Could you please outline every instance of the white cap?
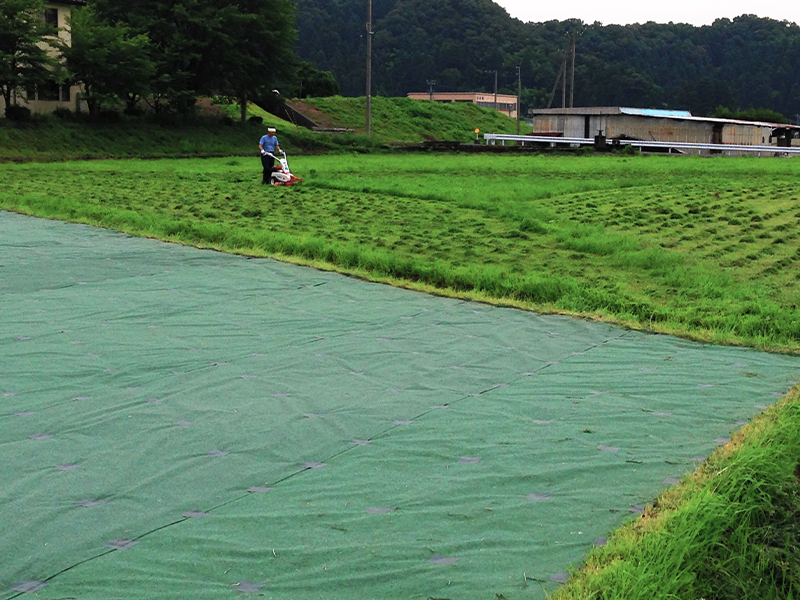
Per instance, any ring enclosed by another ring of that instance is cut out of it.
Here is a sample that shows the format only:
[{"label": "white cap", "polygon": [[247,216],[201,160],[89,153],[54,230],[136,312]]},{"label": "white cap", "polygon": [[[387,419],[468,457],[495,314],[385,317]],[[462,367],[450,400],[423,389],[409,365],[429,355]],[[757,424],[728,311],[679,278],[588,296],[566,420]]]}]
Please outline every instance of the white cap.
[{"label": "white cap", "polygon": [[267,133],[276,133],[276,129],[272,127],[269,127],[267,131],[269,132]]}]

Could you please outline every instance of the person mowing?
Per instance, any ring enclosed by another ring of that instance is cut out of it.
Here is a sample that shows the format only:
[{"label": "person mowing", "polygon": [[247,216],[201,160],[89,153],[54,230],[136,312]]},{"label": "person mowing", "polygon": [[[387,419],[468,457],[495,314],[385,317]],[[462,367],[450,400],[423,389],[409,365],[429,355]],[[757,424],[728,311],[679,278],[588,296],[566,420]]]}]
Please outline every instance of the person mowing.
[{"label": "person mowing", "polygon": [[[261,154],[261,158],[263,170],[262,184],[270,184],[271,175],[275,162],[274,156],[276,152],[281,152],[280,144],[276,135],[276,129],[271,127],[267,129],[267,134],[262,137],[259,142],[259,147]],[[267,155],[272,154],[272,156]]]}]

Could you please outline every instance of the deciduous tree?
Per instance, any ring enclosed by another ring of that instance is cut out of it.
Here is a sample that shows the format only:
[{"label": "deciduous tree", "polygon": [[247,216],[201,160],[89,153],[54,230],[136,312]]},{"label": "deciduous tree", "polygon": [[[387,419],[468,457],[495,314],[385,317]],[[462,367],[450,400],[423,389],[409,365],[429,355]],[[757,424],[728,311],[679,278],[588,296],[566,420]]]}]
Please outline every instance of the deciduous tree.
[{"label": "deciduous tree", "polygon": [[5,101],[6,112],[12,105],[15,92],[44,83],[52,77],[52,70],[58,62],[48,53],[48,47],[55,39],[56,29],[46,25],[43,17],[44,5],[41,0],[1,0],[0,5],[0,91]]}]

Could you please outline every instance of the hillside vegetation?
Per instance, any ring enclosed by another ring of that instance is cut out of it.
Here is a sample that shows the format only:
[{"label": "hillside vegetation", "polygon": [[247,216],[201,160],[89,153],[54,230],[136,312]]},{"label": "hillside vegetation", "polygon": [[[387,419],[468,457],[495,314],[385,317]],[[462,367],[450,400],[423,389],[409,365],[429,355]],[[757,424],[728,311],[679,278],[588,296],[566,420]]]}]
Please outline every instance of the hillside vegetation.
[{"label": "hillside vegetation", "polygon": [[[577,33],[575,106],[627,106],[685,109],[707,116],[720,104],[732,109],[769,108],[792,118],[800,108],[800,89],[793,74],[800,71],[800,28],[797,24],[745,15],[732,19],[719,19],[709,26],[698,27],[679,23],[661,24],[651,23],[622,26],[584,23],[578,20],[525,23],[510,17],[504,9],[490,0],[374,0],[373,77],[376,93],[392,97],[428,90],[427,80],[435,80],[438,91],[493,91],[494,70],[498,70],[500,91],[517,94],[516,66],[521,66],[524,107],[545,107],[560,67],[568,33]],[[298,0],[299,56],[334,74],[344,95],[363,95],[365,79],[365,41],[366,3],[361,0]]]}]

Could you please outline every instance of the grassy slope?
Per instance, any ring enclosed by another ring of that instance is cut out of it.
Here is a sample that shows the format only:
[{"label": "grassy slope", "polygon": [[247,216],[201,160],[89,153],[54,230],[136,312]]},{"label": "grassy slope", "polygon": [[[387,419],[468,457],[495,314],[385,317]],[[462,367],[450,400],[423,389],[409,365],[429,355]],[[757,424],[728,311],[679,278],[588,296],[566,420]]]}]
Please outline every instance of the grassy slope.
[{"label": "grassy slope", "polygon": [[[793,160],[655,157],[611,157],[341,156],[294,157],[293,168],[307,183],[289,190],[258,187],[258,160],[235,158],[194,161],[125,161],[0,166],[0,206],[27,213],[92,223],[140,234],[257,255],[271,254],[417,288],[548,310],[582,313],[657,331],[671,331],[699,339],[752,344],[773,349],[800,350],[797,312],[799,237],[791,226],[800,209],[800,194],[793,190],[800,164]],[[733,444],[716,455],[694,476],[664,495],[646,517],[614,534],[608,547],[596,551],[580,575],[562,592],[564,598],[788,598],[800,588],[799,514],[800,411],[795,395],[743,431]]]},{"label": "grassy slope", "polygon": [[243,156],[257,152],[257,141],[269,125],[277,128],[284,148],[292,154],[324,150],[345,151],[369,151],[391,142],[420,142],[429,134],[440,139],[469,141],[475,138],[474,129],[478,126],[482,131],[511,132],[516,131],[516,122],[493,110],[472,105],[446,105],[415,101],[402,98],[373,98],[374,120],[373,137],[363,136],[364,117],[364,99],[336,97],[309,101],[330,112],[330,118],[338,127],[357,128],[357,133],[341,134],[316,133],[282,120],[252,105],[248,107],[247,115],[263,118],[263,124],[239,123],[240,111],[238,105],[219,105],[216,109],[230,118],[200,117],[185,119],[169,118],[121,118],[119,123],[90,122],[85,119],[64,120],[51,116],[38,116],[30,123],[14,123],[0,117],[0,160],[55,160],[96,157]]},{"label": "grassy slope", "polygon": [[[449,104],[400,98],[373,97],[372,102],[372,119],[371,126],[373,134],[387,141],[417,142],[433,138],[439,140],[469,142],[475,139],[475,128],[482,132],[503,133],[516,133],[516,121],[494,110],[469,103],[459,103]],[[365,132],[366,99],[362,98],[329,97],[306,99],[304,103],[325,114],[333,126],[354,129],[358,132]],[[529,133],[531,129],[527,124],[521,123],[521,133]]]}]

